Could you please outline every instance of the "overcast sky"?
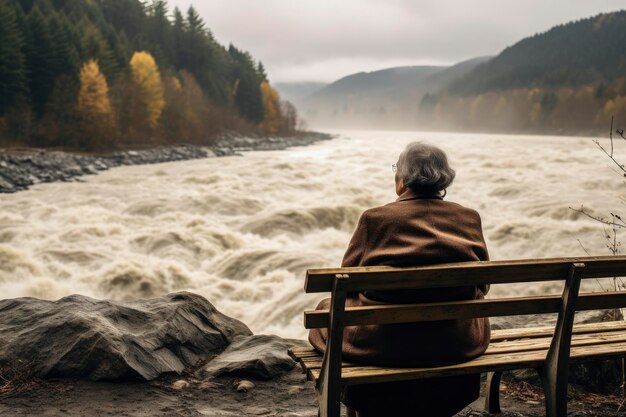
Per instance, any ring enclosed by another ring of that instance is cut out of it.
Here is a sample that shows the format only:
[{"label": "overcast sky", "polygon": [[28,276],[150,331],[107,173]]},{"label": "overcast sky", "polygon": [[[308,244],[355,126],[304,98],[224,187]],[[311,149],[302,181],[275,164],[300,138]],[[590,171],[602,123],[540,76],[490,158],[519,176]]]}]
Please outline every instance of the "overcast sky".
[{"label": "overcast sky", "polygon": [[354,72],[375,70],[394,66],[427,64],[446,65],[482,55],[494,55],[523,38],[548,29],[555,25],[605,12],[626,9],[626,0],[169,0],[171,7],[178,6],[184,11],[193,3],[218,41],[225,45],[231,43],[250,52],[254,58],[263,62],[268,71],[271,82],[301,81],[332,81]]}]

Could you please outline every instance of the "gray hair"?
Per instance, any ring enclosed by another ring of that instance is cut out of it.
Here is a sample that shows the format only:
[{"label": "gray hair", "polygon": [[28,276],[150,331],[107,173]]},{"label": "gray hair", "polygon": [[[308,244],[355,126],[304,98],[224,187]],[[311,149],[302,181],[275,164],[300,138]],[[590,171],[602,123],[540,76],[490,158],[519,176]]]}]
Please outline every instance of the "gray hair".
[{"label": "gray hair", "polygon": [[454,170],[449,166],[446,154],[440,148],[419,142],[410,142],[399,156],[398,165],[398,174],[406,186],[419,193],[435,193],[446,189],[453,181],[456,174]]}]

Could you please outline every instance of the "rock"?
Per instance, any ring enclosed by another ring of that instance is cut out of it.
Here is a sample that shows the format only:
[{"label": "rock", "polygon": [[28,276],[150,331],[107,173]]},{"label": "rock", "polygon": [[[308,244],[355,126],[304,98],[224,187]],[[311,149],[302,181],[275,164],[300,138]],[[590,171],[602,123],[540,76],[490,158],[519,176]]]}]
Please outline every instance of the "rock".
[{"label": "rock", "polygon": [[[21,361],[34,377],[66,377],[96,380],[142,379],[151,380],[164,373],[181,373],[186,367],[190,367],[225,348],[238,336],[248,336],[252,333],[244,324],[221,313],[203,297],[186,291],[157,298],[125,302],[98,300],[79,295],[68,296],[56,301],[48,301],[31,298],[0,300],[0,372]],[[17,369],[13,372],[25,372]]]},{"label": "rock", "polygon": [[179,390],[189,388],[190,384],[188,381],[182,380],[178,380],[174,382],[171,387],[174,389]]},{"label": "rock", "polygon": [[69,181],[84,175],[91,175],[110,168],[125,165],[145,164],[223,156],[240,155],[238,151],[283,149],[294,146],[306,146],[318,141],[333,139],[332,135],[315,132],[299,132],[297,136],[276,138],[252,137],[242,137],[235,134],[227,134],[215,140],[212,147],[193,145],[180,145],[156,147],[148,149],[120,151],[97,155],[83,155],[67,152],[26,150],[0,150],[0,193],[10,193],[26,189],[34,184],[44,182]]},{"label": "rock", "polygon": [[247,380],[239,380],[241,381],[237,381],[233,384],[236,391],[239,392],[247,392],[254,388],[255,384],[251,381]]},{"label": "rock", "polygon": [[200,377],[236,376],[262,380],[269,380],[290,370],[295,366],[295,362],[289,356],[287,352],[296,342],[288,340],[272,335],[237,336],[224,352],[212,359],[200,372]]}]

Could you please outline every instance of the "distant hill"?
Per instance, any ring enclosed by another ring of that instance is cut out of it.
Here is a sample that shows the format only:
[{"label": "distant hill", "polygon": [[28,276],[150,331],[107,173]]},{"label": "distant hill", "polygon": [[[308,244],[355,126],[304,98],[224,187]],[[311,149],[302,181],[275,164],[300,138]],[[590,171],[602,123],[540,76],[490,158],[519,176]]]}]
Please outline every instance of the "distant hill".
[{"label": "distant hill", "polygon": [[[372,72],[362,72],[346,76],[330,84],[306,99],[308,103],[320,103],[340,101],[347,102],[384,98],[389,95],[393,95],[406,89],[407,85],[418,86],[430,76],[446,68],[445,67],[431,66],[408,66],[390,68]],[[400,98],[394,95],[393,99]]]},{"label": "distant hill", "polygon": [[452,81],[470,72],[478,65],[488,60],[490,57],[479,57],[449,67],[439,66],[414,66],[396,67],[370,72],[361,72],[341,78],[308,97],[299,104],[300,110],[311,124],[315,126],[344,127],[374,127],[399,128],[415,126],[419,104],[425,94],[438,92]]},{"label": "distant hill", "polygon": [[542,87],[547,88],[567,86],[574,87],[601,81],[606,82],[626,75],[626,11],[618,11],[559,25],[545,32],[526,38],[507,48],[490,61],[484,63],[456,81],[450,87],[450,92],[461,94],[473,94],[496,90],[503,90],[515,88]]},{"label": "distant hill", "polygon": [[626,11],[617,11],[563,24],[521,40],[494,57],[479,57],[448,67],[403,67],[350,75],[332,83],[303,101],[299,108],[311,126],[341,128],[411,129],[551,133],[574,135],[592,135],[605,132],[613,116],[617,127],[626,128],[626,17]]},{"label": "distant hill", "polygon": [[322,82],[278,82],[274,86],[281,96],[281,99],[289,101],[297,106],[302,100],[315,93],[328,85],[328,83]]},{"label": "distant hill", "polygon": [[437,129],[553,133],[572,135],[592,135],[605,133],[613,116],[617,127],[626,128],[626,25],[626,11],[616,11],[556,26],[545,32],[528,37],[505,49],[497,56],[459,77],[437,94],[422,102],[421,111],[422,126]]}]

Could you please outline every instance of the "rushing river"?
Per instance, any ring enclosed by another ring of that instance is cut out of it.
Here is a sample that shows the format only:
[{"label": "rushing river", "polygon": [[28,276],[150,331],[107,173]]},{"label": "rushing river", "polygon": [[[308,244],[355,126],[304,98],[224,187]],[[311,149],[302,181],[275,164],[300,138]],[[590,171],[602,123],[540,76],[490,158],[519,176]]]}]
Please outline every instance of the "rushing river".
[{"label": "rushing river", "polygon": [[[592,255],[608,255],[601,226],[567,208],[583,204],[597,214],[607,214],[612,210],[626,211],[623,200],[626,186],[589,138],[400,132],[341,132],[340,138],[308,147],[272,152],[251,152],[241,156],[118,168],[72,183],[43,184],[13,195],[0,195],[0,298],[27,296],[55,299],[75,292],[101,298],[126,299],[149,297],[180,290],[190,290],[204,295],[224,313],[241,319],[255,331],[303,338],[302,311],[315,305],[319,296],[302,294],[305,268],[338,266],[360,212],[395,199],[391,166],[407,142],[420,139],[443,147],[458,175],[446,198],[479,210],[490,253],[493,260],[586,255],[581,245]],[[558,283],[507,286],[508,295],[560,292]],[[600,290],[598,282],[588,282],[586,290]],[[491,292],[502,296],[505,289],[496,287]]]}]

